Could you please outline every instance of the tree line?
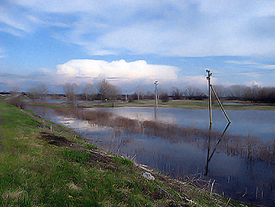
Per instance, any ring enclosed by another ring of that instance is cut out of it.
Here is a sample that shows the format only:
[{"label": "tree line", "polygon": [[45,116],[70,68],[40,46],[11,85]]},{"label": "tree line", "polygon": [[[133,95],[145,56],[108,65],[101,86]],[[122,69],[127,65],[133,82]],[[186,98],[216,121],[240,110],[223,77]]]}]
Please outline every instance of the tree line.
[{"label": "tree line", "polygon": [[231,100],[239,100],[252,102],[259,103],[275,103],[275,87],[263,87],[256,85],[249,87],[251,86],[239,85],[233,85],[229,87],[225,87],[221,85],[216,85],[214,87],[219,97],[226,98],[224,99]]},{"label": "tree line", "polygon": [[[105,78],[94,85],[89,83],[84,85],[84,87],[82,93],[79,90],[79,86],[75,83],[65,83],[63,86],[63,91],[68,101],[83,100],[94,100],[117,99],[120,94],[120,89],[117,87],[110,84]],[[44,84],[42,83],[37,85],[37,87],[33,87],[29,89],[27,93],[28,97],[32,99],[33,100],[37,99],[41,99],[41,100],[45,99],[49,92],[48,87]],[[59,98],[57,94],[51,94],[52,98],[55,99]]]},{"label": "tree line", "polygon": [[[89,83],[84,85],[81,93],[79,87],[76,83],[67,83],[63,85],[63,91],[68,101],[83,100],[112,100],[125,99],[126,96],[122,97],[121,90],[120,88],[109,83],[106,79],[103,79],[98,82],[94,84]],[[230,100],[239,100],[252,102],[259,103],[275,103],[275,87],[261,87],[257,85],[252,86],[238,85],[234,85],[227,87],[220,85],[213,85],[214,88],[217,94],[221,99]],[[183,90],[176,87],[171,87],[170,92],[166,89],[159,88],[158,91],[159,99],[164,102],[168,102],[170,100],[181,100],[185,99],[198,100],[203,100],[208,98],[208,92],[196,87],[192,86],[188,86]],[[45,84],[42,83],[37,85],[37,87],[30,88],[27,93],[28,97],[34,100],[37,99],[45,99],[49,91]],[[132,101],[140,99],[155,99],[155,94],[148,90],[139,90],[134,93],[127,96],[127,101]],[[57,94],[51,94],[53,99],[58,98]]]}]

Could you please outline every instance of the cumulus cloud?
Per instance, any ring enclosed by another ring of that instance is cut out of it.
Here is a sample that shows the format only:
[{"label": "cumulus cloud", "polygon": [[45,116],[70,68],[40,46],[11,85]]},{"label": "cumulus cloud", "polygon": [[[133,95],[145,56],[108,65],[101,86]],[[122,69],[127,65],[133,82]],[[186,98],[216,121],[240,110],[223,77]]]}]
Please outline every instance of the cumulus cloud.
[{"label": "cumulus cloud", "polygon": [[[81,59],[74,60],[71,60],[66,63],[57,65],[57,70],[54,76],[56,84],[63,84],[67,82],[74,82],[80,85],[84,83],[95,83],[100,79],[104,78],[112,84],[120,87],[122,91],[127,90],[131,93],[137,90],[137,86],[143,87],[147,90],[154,91],[154,81],[158,80],[159,85],[162,89],[166,89],[170,90],[173,86],[183,89],[189,86],[195,86],[203,89],[207,84],[206,76],[186,76],[180,77],[176,74],[181,70],[177,67],[164,65],[157,65],[149,64],[143,60],[139,60],[131,62],[127,62],[123,60],[108,62],[103,60]],[[212,78],[212,82],[215,84],[216,78]]]},{"label": "cumulus cloud", "polygon": [[175,73],[181,69],[173,66],[160,65],[156,65],[148,64],[145,60],[140,60],[132,62],[127,62],[123,60],[109,62],[101,60],[82,59],[77,59],[75,60],[71,60],[66,63],[57,65],[57,75],[65,77],[63,79],[68,79],[82,78],[82,80],[80,79],[79,82],[84,79],[94,80],[99,78],[104,77],[115,83],[115,82],[119,83],[126,82],[139,81],[143,80],[147,83],[151,82],[156,79],[160,81],[165,82],[176,80],[178,77]]}]

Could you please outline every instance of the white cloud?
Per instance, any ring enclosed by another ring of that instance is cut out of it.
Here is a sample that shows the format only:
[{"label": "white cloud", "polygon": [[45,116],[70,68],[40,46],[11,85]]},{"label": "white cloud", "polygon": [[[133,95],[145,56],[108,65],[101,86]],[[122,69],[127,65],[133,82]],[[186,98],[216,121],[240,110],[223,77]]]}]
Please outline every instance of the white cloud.
[{"label": "white cloud", "polygon": [[257,78],[262,76],[262,74],[255,72],[243,72],[238,74],[241,75],[248,76],[253,78]]},{"label": "white cloud", "polygon": [[234,60],[231,60],[227,61],[224,62],[232,64],[249,65],[257,65],[258,63],[251,61],[240,61]]},{"label": "white cloud", "polygon": [[273,70],[275,69],[275,65],[271,64],[272,65],[261,65],[256,68],[264,69]]},{"label": "white cloud", "polygon": [[260,86],[264,85],[263,84],[254,80],[253,81],[247,82],[245,82],[245,85],[250,87],[253,86],[257,86],[255,85]]},{"label": "white cloud", "polygon": [[92,1],[86,0],[73,1],[53,0],[44,1],[36,0],[12,0],[5,4],[12,5],[8,8],[0,7],[1,14],[0,21],[9,26],[9,30],[1,30],[17,35],[22,31],[28,33],[45,26],[67,27],[68,31],[54,31],[52,35],[60,40],[80,45],[86,49],[93,55],[118,54],[128,52],[135,54],[160,54],[166,56],[196,57],[203,56],[247,56],[251,55],[262,56],[272,56],[275,52],[275,39],[273,35],[275,31],[275,21],[273,17],[275,13],[275,1],[259,1],[255,0],[247,1],[237,0],[233,1],[221,0],[198,0],[194,1],[184,0],[165,1],[115,0],[108,1],[96,0]]},{"label": "white cloud", "polygon": [[79,79],[79,83],[85,79],[93,80],[103,76],[111,81],[115,84],[130,83],[134,81],[142,81],[145,83],[151,83],[152,81],[157,79],[161,82],[168,82],[179,79],[176,73],[179,69],[179,68],[171,66],[161,65],[157,65],[147,64],[147,62],[143,60],[140,60],[132,62],[127,62],[123,60],[108,62],[101,60],[97,60],[85,59],[81,60],[71,60],[64,64],[57,65],[57,75],[62,76],[63,78],[62,82],[72,79],[77,80],[76,78],[83,78]]}]

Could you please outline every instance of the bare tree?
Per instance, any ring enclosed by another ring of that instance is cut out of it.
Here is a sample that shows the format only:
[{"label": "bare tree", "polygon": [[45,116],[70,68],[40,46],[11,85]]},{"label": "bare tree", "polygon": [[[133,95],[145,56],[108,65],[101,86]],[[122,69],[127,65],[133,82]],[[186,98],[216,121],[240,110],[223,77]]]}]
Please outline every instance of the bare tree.
[{"label": "bare tree", "polygon": [[191,99],[202,99],[206,98],[206,95],[198,88],[191,86],[187,87],[187,88],[184,93],[186,98]]},{"label": "bare tree", "polygon": [[101,97],[101,99],[113,99],[117,96],[119,92],[119,88],[110,84],[106,79],[103,79],[97,83],[96,86],[98,93]]},{"label": "bare tree", "polygon": [[41,84],[38,84],[37,88],[37,92],[40,98],[41,99],[45,99],[45,98],[49,91],[47,87],[44,83],[39,83]]},{"label": "bare tree", "polygon": [[38,91],[36,87],[31,87],[33,88],[28,89],[27,96],[31,99],[33,100],[31,101],[34,101],[39,98]]},{"label": "bare tree", "polygon": [[215,90],[215,91],[218,96],[218,97],[222,98],[227,96],[227,92],[226,88],[222,85],[215,85],[213,86]]},{"label": "bare tree", "polygon": [[110,85],[110,89],[108,94],[109,98],[114,99],[116,99],[119,94],[121,93],[121,89],[119,87],[112,85]]},{"label": "bare tree", "polygon": [[84,95],[86,100],[93,100],[95,93],[95,86],[94,88],[93,84],[88,83],[87,85],[86,83],[83,89],[83,95]]},{"label": "bare tree", "polygon": [[171,91],[170,93],[174,100],[175,99],[182,99],[184,92],[178,88],[177,87],[173,87],[172,86]]},{"label": "bare tree", "polygon": [[154,93],[153,93],[149,90],[147,90],[145,97],[147,99],[154,99],[155,97]]},{"label": "bare tree", "polygon": [[240,98],[244,97],[245,90],[246,86],[242,85],[238,85],[239,84],[235,85],[232,85],[230,88],[230,97],[233,99],[242,99]]},{"label": "bare tree", "polygon": [[169,100],[169,96],[167,92],[160,92],[159,99],[163,102],[168,102]]},{"label": "bare tree", "polygon": [[66,95],[68,101],[74,101],[76,100],[76,96],[78,92],[78,85],[75,83],[65,83],[67,84],[63,85],[63,90]]}]

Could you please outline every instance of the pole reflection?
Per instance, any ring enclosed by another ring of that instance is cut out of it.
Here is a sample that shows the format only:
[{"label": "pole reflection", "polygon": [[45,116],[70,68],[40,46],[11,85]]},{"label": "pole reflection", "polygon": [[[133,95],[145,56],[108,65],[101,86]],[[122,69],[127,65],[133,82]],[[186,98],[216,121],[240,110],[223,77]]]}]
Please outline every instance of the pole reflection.
[{"label": "pole reflection", "polygon": [[204,176],[207,176],[209,172],[209,164],[212,158],[215,153],[215,150],[216,152],[218,146],[223,138],[231,123],[232,122],[228,122],[228,123],[225,128],[220,138],[216,144],[214,149],[213,150],[211,154],[210,153],[211,149],[211,145],[212,129],[212,125],[211,123],[209,129],[208,142],[207,159],[205,170],[205,172]]}]

